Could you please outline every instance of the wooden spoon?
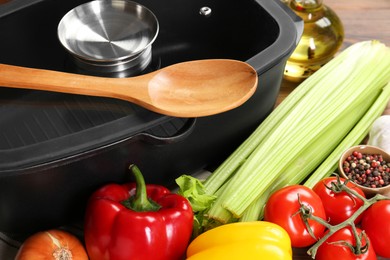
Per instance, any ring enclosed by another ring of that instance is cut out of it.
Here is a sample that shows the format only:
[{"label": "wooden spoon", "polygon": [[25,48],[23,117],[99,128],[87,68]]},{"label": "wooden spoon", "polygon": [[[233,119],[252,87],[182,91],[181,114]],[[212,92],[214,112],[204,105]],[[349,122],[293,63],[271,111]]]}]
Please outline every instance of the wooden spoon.
[{"label": "wooden spoon", "polygon": [[112,78],[88,76],[47,70],[29,68],[0,64],[0,86],[18,88],[30,89],[115,98],[129,101],[158,113],[179,117],[196,117],[212,115],[232,109],[239,106],[249,99],[256,89],[258,80],[256,71],[247,63],[235,60],[217,59],[182,62],[147,74],[129,78]]}]

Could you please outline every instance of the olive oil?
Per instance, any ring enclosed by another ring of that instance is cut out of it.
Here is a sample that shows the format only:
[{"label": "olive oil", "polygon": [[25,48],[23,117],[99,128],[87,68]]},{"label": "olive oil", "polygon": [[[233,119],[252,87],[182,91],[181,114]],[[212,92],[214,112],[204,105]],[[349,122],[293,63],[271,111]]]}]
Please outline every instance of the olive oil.
[{"label": "olive oil", "polygon": [[286,66],[284,74],[285,78],[291,81],[298,82],[302,81],[311,75],[330,60],[333,58],[341,46],[344,38],[344,29],[342,23],[336,13],[330,8],[322,3],[322,0],[291,0],[286,3],[295,13],[303,19],[304,23],[304,30],[300,42],[288,60]]}]

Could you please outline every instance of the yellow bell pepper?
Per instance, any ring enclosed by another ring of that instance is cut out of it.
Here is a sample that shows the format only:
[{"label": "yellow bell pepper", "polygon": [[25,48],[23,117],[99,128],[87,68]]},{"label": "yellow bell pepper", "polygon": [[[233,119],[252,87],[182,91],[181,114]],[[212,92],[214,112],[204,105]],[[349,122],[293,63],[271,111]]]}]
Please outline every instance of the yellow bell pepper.
[{"label": "yellow bell pepper", "polygon": [[207,231],[197,237],[192,241],[187,249],[187,260],[228,259],[240,259],[283,260],[292,259],[292,251],[291,242],[288,233],[280,226],[270,222],[262,221],[256,221],[252,222],[239,222],[222,225]]}]

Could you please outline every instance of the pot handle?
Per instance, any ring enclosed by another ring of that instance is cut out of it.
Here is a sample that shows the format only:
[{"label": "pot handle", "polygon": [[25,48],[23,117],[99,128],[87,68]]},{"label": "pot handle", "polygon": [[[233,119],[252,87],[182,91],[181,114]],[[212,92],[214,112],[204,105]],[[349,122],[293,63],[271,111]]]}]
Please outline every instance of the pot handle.
[{"label": "pot handle", "polygon": [[275,2],[284,10],[291,19],[293,22],[297,32],[296,43],[297,46],[302,36],[304,28],[304,23],[302,19],[290,8],[287,5],[287,4],[280,0],[276,0]]},{"label": "pot handle", "polygon": [[195,127],[196,122],[196,118],[188,118],[184,124],[174,135],[166,137],[158,136],[147,132],[141,133],[139,135],[140,140],[148,144],[155,145],[163,145],[176,143],[182,141],[188,137],[192,132]]}]

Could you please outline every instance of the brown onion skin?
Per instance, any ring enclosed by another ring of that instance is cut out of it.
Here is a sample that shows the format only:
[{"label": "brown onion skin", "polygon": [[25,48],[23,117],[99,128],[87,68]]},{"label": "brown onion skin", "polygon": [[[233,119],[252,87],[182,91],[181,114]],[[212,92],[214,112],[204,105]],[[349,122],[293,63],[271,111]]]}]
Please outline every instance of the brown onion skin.
[{"label": "brown onion skin", "polygon": [[[77,237],[67,232],[61,230],[51,229],[53,230],[44,231],[36,233],[29,237],[22,245],[18,251],[15,260],[56,260],[55,253],[57,249],[67,250],[71,253],[71,257],[65,258],[67,260],[89,260],[85,249],[83,245]],[[60,247],[54,243],[55,239],[60,243]]]}]

